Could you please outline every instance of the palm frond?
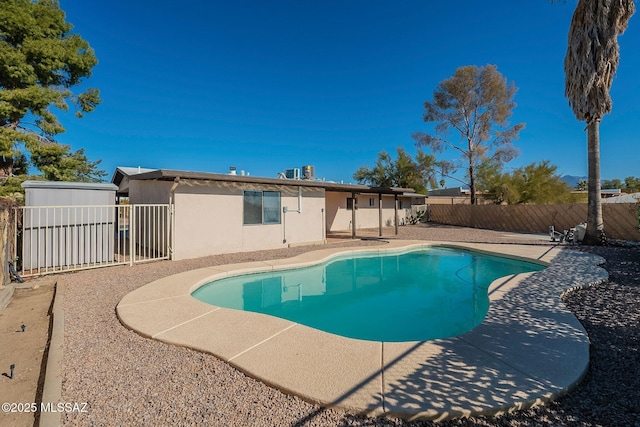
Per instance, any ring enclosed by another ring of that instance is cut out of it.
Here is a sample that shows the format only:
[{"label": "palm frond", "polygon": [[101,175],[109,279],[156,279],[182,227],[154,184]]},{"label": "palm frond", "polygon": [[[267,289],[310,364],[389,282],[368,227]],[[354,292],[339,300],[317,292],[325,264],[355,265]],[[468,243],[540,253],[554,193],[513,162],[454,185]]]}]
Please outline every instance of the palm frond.
[{"label": "palm frond", "polygon": [[612,101],[609,93],[619,62],[620,55],[617,37],[626,30],[629,20],[635,11],[634,0],[579,0],[570,25],[567,51],[564,64],[565,74],[565,94],[577,118],[588,123],[598,120],[611,111]]}]

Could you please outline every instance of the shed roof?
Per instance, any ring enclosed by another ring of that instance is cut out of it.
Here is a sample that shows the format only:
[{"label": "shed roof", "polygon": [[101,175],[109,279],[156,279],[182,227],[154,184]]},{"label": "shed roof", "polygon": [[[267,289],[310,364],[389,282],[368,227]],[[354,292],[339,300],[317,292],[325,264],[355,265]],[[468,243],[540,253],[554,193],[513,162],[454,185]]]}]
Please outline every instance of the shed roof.
[{"label": "shed roof", "polygon": [[388,187],[374,187],[357,184],[344,184],[327,181],[299,179],[268,178],[260,177],[213,173],[173,170],[160,169],[128,176],[130,180],[148,180],[171,181],[191,180],[221,182],[229,182],[263,184],[269,184],[323,188],[330,191],[384,194],[393,194],[402,195],[407,192],[413,192],[414,190],[410,188]]},{"label": "shed roof", "polygon": [[119,188],[112,183],[102,183],[80,182],[56,181],[48,181],[26,180],[21,185],[24,189],[31,188],[52,189],[56,188],[59,189],[75,189],[90,190],[113,191],[117,190]]}]

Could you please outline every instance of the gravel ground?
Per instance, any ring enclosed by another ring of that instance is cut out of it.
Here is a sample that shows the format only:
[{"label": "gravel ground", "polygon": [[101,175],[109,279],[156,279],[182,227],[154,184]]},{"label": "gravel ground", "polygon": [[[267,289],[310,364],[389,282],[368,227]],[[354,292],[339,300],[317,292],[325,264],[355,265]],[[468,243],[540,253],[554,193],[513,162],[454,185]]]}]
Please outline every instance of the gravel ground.
[{"label": "gravel ground", "polygon": [[[158,278],[196,268],[229,263],[290,257],[319,247],[315,246],[215,256],[193,260],[154,263],[90,270],[56,276],[67,287],[64,299],[65,323],[63,387],[62,394],[64,402],[88,402],[89,412],[62,415],[63,425],[119,425],[314,426],[430,426],[431,422],[408,423],[403,420],[352,415],[337,409],[325,409],[280,392],[249,377],[210,355],[144,338],[124,328],[116,317],[115,308],[120,299],[130,291]],[[608,262],[602,266],[610,272],[609,282],[570,293],[564,301],[585,326],[591,340],[591,365],[583,383],[562,398],[544,406],[495,417],[481,417],[447,421],[437,424],[444,426],[575,426],[640,426],[640,249],[619,247],[593,248],[578,248],[603,256]],[[545,244],[543,240],[519,239],[508,233],[420,224],[400,228],[400,238],[501,243]],[[374,240],[352,242],[347,240],[329,246],[375,245],[382,244]]]}]

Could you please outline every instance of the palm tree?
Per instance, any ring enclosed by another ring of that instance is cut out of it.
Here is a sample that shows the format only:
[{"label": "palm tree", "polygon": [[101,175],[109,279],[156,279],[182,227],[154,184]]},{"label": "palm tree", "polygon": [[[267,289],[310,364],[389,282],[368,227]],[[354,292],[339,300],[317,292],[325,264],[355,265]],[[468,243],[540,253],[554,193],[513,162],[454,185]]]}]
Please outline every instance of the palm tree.
[{"label": "palm tree", "polygon": [[611,111],[612,103],[609,92],[619,61],[619,48],[617,37],[626,30],[630,18],[635,11],[634,0],[579,0],[570,25],[567,51],[564,64],[565,74],[565,95],[578,120],[586,122],[588,134],[588,201],[587,232],[584,240],[586,244],[606,244],[600,196],[600,151],[599,124],[603,116]]}]

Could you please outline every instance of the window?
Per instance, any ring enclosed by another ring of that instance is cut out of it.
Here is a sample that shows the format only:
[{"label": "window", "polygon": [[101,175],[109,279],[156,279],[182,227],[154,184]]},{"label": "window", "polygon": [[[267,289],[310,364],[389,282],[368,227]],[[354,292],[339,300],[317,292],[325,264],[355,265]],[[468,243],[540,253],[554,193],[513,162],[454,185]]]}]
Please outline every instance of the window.
[{"label": "window", "polygon": [[266,191],[263,194],[263,224],[279,224],[281,220],[281,209],[280,192]]},{"label": "window", "polygon": [[257,224],[262,224],[262,191],[244,191],[244,199],[243,203],[244,207],[244,225]]},{"label": "window", "polygon": [[346,209],[349,210],[353,210],[354,202],[355,199],[353,198],[347,198],[347,202]]},{"label": "window", "polygon": [[375,207],[375,198],[371,197],[369,199],[369,207]]},{"label": "window", "polygon": [[244,191],[243,206],[243,225],[270,224],[279,224],[281,220],[281,207],[280,192],[266,191]]}]

